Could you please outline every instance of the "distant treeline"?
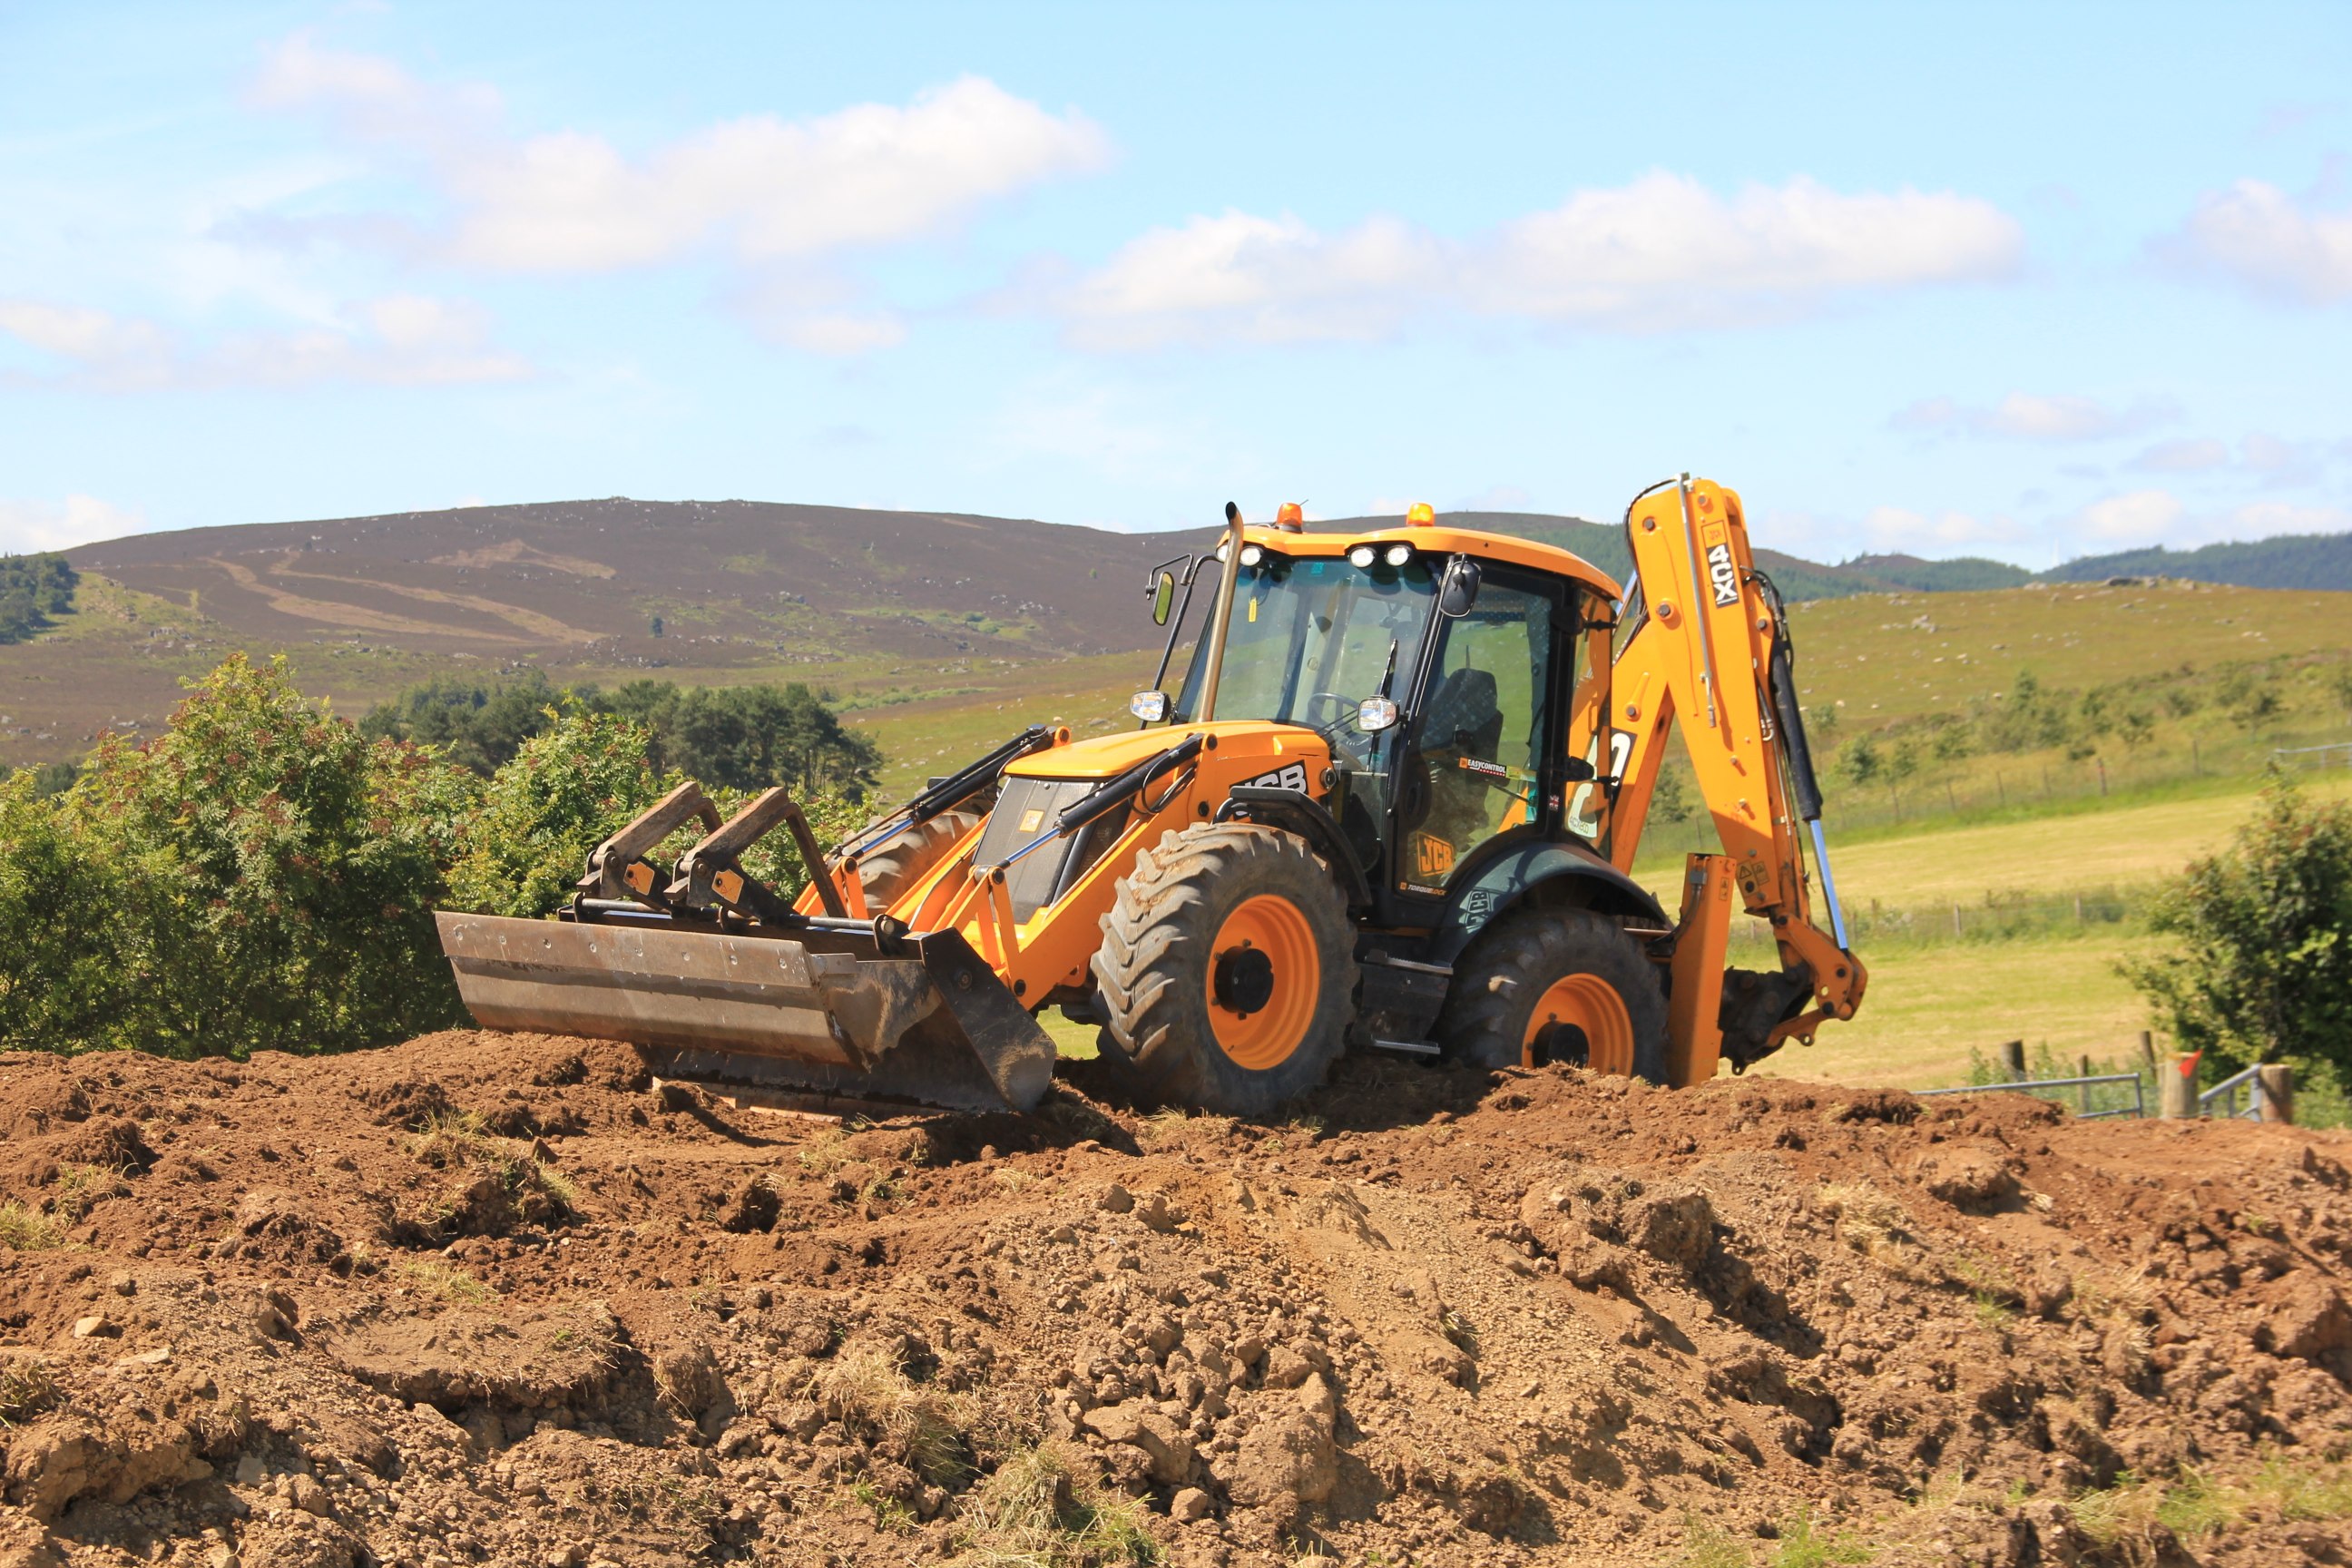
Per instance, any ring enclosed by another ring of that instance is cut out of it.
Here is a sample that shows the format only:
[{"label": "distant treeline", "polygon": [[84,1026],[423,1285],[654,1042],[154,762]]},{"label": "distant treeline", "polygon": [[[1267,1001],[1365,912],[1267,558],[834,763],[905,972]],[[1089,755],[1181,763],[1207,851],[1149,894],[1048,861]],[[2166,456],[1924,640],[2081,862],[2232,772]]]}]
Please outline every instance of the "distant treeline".
[{"label": "distant treeline", "polygon": [[452,761],[486,778],[510,761],[526,741],[550,728],[551,712],[572,707],[642,725],[650,736],[647,762],[657,773],[677,773],[712,785],[748,791],[784,783],[802,792],[829,791],[856,796],[874,786],[883,754],[872,741],[843,725],[827,704],[830,695],[804,685],[680,688],[675,682],[644,679],[606,691],[592,685],[560,689],[536,669],[505,681],[478,683],[448,677],[407,689],[371,711],[359,724],[362,734],[446,747]]},{"label": "distant treeline", "polygon": [[2072,561],[2042,575],[2048,581],[2101,581],[2111,576],[2165,576],[2252,587],[2352,590],[2352,534],[2281,536],[2256,542],[2213,543],[2190,551],[2172,552],[2161,546]]},{"label": "distant treeline", "polygon": [[[2329,535],[2292,535],[2242,543],[2221,543],[2178,552],[2159,547],[2078,559],[2037,574],[2005,562],[1972,557],[1931,561],[1903,554],[1864,555],[1834,565],[1813,562],[1773,549],[1757,548],[1755,558],[1788,601],[1810,601],[1888,592],[1939,593],[2012,588],[2035,583],[2096,582],[2120,576],[2166,576],[2249,587],[2352,590],[2352,533]],[[1532,539],[1566,548],[1622,583],[1633,569],[1622,527],[1542,514],[1464,511],[1441,514],[1446,523]],[[1393,518],[1361,518],[1320,524],[1323,529],[1394,524]]]},{"label": "distant treeline", "polygon": [[49,626],[51,617],[69,613],[79,576],[63,555],[52,553],[33,554],[0,556],[0,644],[18,642]]}]

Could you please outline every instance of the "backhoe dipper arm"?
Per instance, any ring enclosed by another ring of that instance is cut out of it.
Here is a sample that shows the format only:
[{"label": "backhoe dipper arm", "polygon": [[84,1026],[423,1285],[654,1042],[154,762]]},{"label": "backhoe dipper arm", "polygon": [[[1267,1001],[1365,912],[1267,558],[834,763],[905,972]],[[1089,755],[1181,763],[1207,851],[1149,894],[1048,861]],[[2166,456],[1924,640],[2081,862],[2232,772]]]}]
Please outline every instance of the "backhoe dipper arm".
[{"label": "backhoe dipper arm", "polygon": [[[1643,606],[1613,664],[1610,700],[1616,788],[1608,823],[1613,863],[1630,871],[1671,727],[1677,722],[1725,854],[1691,857],[1691,882],[1674,964],[1676,984],[1723,972],[1728,929],[1722,918],[1703,919],[1703,894],[1727,876],[1748,913],[1771,922],[1783,967],[1780,975],[1727,973],[1712,1018],[1675,1011],[1675,1023],[1707,1038],[1675,1040],[1676,1057],[1711,1077],[1715,1048],[1741,1068],[1794,1036],[1809,1042],[1821,1021],[1851,1018],[1866,987],[1865,967],[1847,951],[1819,826],[1821,805],[1796,695],[1786,617],[1770,585],[1754,566],[1739,498],[1729,489],[1685,475],[1636,497],[1626,521]],[[1814,923],[1800,821],[1810,826],[1835,936]]]}]

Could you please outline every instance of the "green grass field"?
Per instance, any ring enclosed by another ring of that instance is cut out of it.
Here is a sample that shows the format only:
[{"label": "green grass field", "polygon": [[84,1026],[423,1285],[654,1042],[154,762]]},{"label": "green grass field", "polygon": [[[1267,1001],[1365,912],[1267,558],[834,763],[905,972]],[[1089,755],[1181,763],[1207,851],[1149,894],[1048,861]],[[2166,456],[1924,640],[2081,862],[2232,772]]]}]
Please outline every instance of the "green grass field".
[{"label": "green grass field", "polygon": [[[2137,1033],[2151,1026],[2145,1005],[2116,969],[2118,960],[2158,944],[2135,918],[2070,921],[2068,905],[2079,894],[2094,906],[2139,895],[2196,858],[2223,847],[2257,804],[2252,783],[2197,795],[1990,825],[1940,827],[1874,837],[1832,853],[1843,901],[1851,909],[1916,916],[1916,934],[1875,943],[1857,935],[1854,945],[1872,975],[1864,1006],[1853,1020],[1823,1027],[1813,1047],[1790,1047],[1755,1070],[1769,1075],[1924,1087],[1964,1081],[1972,1049],[1988,1057],[2004,1040],[2023,1039],[2031,1051],[2045,1046],[2060,1061],[2119,1058],[2136,1050]],[[2020,937],[1986,937],[1978,930],[2000,903],[2038,904],[2049,915]],[[1677,909],[1679,864],[1662,858],[1643,864],[1639,879]],[[2306,791],[2323,798],[2352,798],[2352,773],[2303,779]],[[1761,944],[1742,944],[1734,960],[1750,965],[1766,961]],[[1952,936],[1949,910],[1961,911],[1962,935]]]}]

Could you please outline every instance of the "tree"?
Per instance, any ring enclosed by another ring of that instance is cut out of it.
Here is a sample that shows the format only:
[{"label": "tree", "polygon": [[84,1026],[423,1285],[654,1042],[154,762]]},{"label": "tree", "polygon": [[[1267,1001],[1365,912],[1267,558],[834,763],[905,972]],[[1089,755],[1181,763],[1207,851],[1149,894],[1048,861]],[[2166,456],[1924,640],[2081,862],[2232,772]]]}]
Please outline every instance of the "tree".
[{"label": "tree", "polygon": [[2152,911],[2151,929],[2178,940],[2174,952],[2122,966],[2184,1048],[2207,1051],[2228,1071],[2259,1060],[2284,1061],[2323,1073],[2339,1086],[2352,1079],[2352,806],[2343,802],[2312,803],[2274,770],[2254,817],[2239,830],[2231,849],[2196,862],[2161,890]]},{"label": "tree", "polygon": [[184,1056],[243,1055],[260,1047],[315,1051],[376,1043],[449,1024],[460,1016],[431,914],[477,786],[464,772],[414,746],[371,742],[301,697],[280,658],[258,668],[237,654],[193,687],[162,735],[142,744],[106,736],[57,809],[79,852],[111,889],[103,905],[117,954],[116,994],[94,1042]]},{"label": "tree", "polygon": [[48,627],[50,617],[69,613],[79,576],[64,556],[52,553],[0,556],[0,644],[19,641]]},{"label": "tree", "polygon": [[650,732],[639,723],[576,705],[556,714],[551,726],[525,742],[512,759],[493,776],[466,831],[464,850],[450,874],[450,898],[455,908],[527,919],[551,914],[569,898],[593,846],[659,798],[666,787],[665,778],[648,761]]},{"label": "tree", "polygon": [[1867,785],[1880,775],[1883,762],[1878,748],[1869,734],[1858,736],[1844,748],[1840,759],[1848,775],[1856,785]]}]

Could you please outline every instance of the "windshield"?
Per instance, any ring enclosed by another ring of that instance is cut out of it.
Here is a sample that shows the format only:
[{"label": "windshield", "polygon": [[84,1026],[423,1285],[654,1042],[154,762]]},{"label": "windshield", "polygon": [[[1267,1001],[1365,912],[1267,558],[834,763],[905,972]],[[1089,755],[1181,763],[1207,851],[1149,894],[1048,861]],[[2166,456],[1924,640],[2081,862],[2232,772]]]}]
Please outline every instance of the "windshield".
[{"label": "windshield", "polygon": [[[1239,572],[1216,709],[1218,720],[1265,720],[1309,726],[1361,759],[1379,739],[1356,731],[1357,705],[1379,692],[1393,645],[1398,679],[1390,694],[1402,700],[1431,616],[1434,578],[1418,559],[1401,566],[1356,567],[1340,558],[1285,559],[1272,555]],[[1181,722],[1197,712],[1208,638],[1205,632],[1198,639],[1174,717]]]}]

